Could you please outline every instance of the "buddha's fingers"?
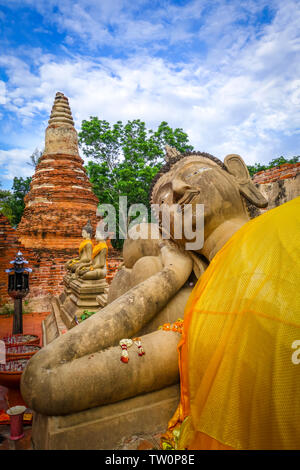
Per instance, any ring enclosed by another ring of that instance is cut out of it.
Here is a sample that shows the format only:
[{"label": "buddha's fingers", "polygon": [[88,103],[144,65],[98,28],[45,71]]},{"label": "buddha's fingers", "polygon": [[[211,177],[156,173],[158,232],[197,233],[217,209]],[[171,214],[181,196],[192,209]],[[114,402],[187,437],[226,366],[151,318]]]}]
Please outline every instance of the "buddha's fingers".
[{"label": "buddha's fingers", "polygon": [[120,361],[122,349],[118,346],[77,359],[69,363],[63,364],[47,372],[39,383],[34,385],[28,404],[35,411],[48,415],[63,415],[115,402],[138,395],[156,390],[175,383],[179,380],[177,346],[181,336],[177,333],[161,331],[157,331],[141,338],[145,356],[139,356],[137,348],[133,346],[128,349],[129,357],[129,363],[124,363]]}]

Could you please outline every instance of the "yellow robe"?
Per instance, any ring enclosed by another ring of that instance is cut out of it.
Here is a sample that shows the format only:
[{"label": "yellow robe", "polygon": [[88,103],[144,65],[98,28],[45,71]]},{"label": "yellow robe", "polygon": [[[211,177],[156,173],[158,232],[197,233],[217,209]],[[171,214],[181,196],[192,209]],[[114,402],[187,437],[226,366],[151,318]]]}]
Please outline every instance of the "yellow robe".
[{"label": "yellow robe", "polygon": [[[91,240],[84,240],[80,243],[79,250],[79,256],[81,252],[87,244],[91,244],[92,246],[92,244]],[[70,265],[73,265],[78,263],[81,261],[78,259],[72,259]]]},{"label": "yellow robe", "polygon": [[[100,242],[95,246],[94,246],[92,254],[92,260],[104,249],[108,250],[108,246],[107,246],[106,242]],[[107,258],[107,252],[106,255],[106,267],[108,267]],[[94,268],[92,265],[90,268],[91,271],[95,269]]]},{"label": "yellow robe", "polygon": [[84,247],[88,244],[92,244],[91,240],[87,239],[89,240],[83,240],[80,245],[79,248],[79,254],[80,254]]},{"label": "yellow robe", "polygon": [[95,246],[94,246],[92,255],[92,259],[94,259],[98,253],[104,249],[104,248],[108,249],[106,242],[100,242]]},{"label": "yellow robe", "polygon": [[300,197],[299,197],[248,222],[232,237],[216,255],[192,292],[185,310],[183,335],[179,348],[179,363],[181,379],[181,402],[176,414],[169,424],[169,430],[179,421],[184,419],[180,432],[178,449],[300,449]]}]

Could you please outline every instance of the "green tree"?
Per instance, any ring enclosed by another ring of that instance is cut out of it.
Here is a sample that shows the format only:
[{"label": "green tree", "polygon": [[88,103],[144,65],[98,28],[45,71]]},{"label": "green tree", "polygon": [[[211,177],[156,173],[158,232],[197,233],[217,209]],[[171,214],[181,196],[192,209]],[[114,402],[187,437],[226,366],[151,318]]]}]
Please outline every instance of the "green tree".
[{"label": "green tree", "polygon": [[42,151],[37,148],[36,148],[32,154],[29,158],[30,158],[30,162],[26,162],[26,164],[32,167],[36,168],[36,167],[40,160],[43,154],[43,151]]},{"label": "green tree", "polygon": [[180,128],[172,129],[164,120],[156,130],[147,129],[145,123],[140,120],[129,121],[124,125],[120,120],[111,126],[106,120],[100,120],[96,117],[91,117],[89,121],[83,121],[81,131],[79,135],[79,143],[85,155],[93,160],[89,161],[86,168],[95,193],[99,199],[100,203],[108,203],[114,205],[118,218],[119,210],[119,196],[127,196],[128,207],[133,204],[143,203],[149,210],[150,206],[148,196],[151,183],[162,164],[164,155],[164,146],[167,144],[176,148],[182,153],[194,149],[188,142],[188,135]]},{"label": "green tree", "polygon": [[[30,177],[25,178],[21,177],[14,177],[13,183],[11,191],[5,190],[0,190],[0,211],[7,217],[10,222],[12,226],[17,226],[21,220],[25,207],[24,198],[30,189],[30,185],[32,178]],[[39,162],[44,152],[36,148],[32,154],[29,158],[30,162],[25,163],[30,166],[35,168]]]},{"label": "green tree", "polygon": [[21,177],[15,177],[13,181],[12,191],[13,195],[13,203],[14,211],[13,224],[18,225],[22,217],[24,211],[25,205],[24,199],[26,195],[29,191],[32,178],[30,177],[25,178]]},{"label": "green tree", "polygon": [[[13,213],[11,205],[11,201],[12,195],[11,191],[7,190],[0,189],[0,213],[1,213],[7,217],[10,222],[12,221]],[[1,182],[0,185],[1,187]]]},{"label": "green tree", "polygon": [[30,186],[31,178],[15,177],[13,181],[13,185],[11,191],[0,190],[0,211],[7,217],[10,222],[12,226],[17,226],[21,219],[25,208],[24,197],[29,192]]},{"label": "green tree", "polygon": [[158,127],[156,131],[151,130],[147,130],[145,123],[140,120],[129,121],[124,125],[121,120],[111,126],[107,121],[98,119],[98,117],[91,117],[88,121],[84,120],[79,135],[79,144],[86,156],[102,162],[106,162],[110,172],[117,166],[122,159],[133,162],[140,157],[148,165],[154,165],[162,161],[164,153],[164,146],[167,144],[176,148],[182,152],[193,150],[192,146],[188,144],[188,135],[181,129],[177,127],[174,131],[164,120]]}]

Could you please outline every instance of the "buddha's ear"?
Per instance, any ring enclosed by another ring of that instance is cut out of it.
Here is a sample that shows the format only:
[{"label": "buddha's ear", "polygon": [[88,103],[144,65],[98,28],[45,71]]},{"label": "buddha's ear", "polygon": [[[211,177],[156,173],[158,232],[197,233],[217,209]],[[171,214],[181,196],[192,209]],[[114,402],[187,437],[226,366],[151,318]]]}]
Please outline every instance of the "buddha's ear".
[{"label": "buddha's ear", "polygon": [[224,164],[229,173],[234,177],[239,187],[240,192],[243,196],[257,207],[265,207],[268,205],[268,201],[264,197],[254,185],[251,180],[247,167],[242,159],[239,155],[231,154],[226,156],[224,160]]}]

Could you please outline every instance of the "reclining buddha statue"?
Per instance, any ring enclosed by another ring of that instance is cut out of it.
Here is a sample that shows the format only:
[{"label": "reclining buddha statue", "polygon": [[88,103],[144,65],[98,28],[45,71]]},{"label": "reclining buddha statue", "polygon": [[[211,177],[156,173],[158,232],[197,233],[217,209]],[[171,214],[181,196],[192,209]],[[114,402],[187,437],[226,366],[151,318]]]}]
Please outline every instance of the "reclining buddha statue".
[{"label": "reclining buddha statue", "polygon": [[[153,182],[151,193],[151,203],[164,207],[169,212],[170,228],[170,240],[165,240],[160,231],[155,238],[152,233],[158,228],[150,224],[141,223],[123,244],[124,265],[114,278],[108,293],[108,305],[90,318],[43,348],[29,362],[22,377],[21,390],[24,399],[31,408],[40,414],[50,416],[70,414],[117,402],[169,386],[178,382],[179,376],[177,347],[180,339],[179,333],[157,328],[162,324],[175,321],[182,316],[194,283],[205,275],[205,270],[213,266],[215,257],[241,228],[250,222],[248,206],[265,207],[267,202],[251,181],[246,165],[239,155],[228,155],[223,162],[207,153],[194,152],[182,154],[173,151]],[[194,210],[197,204],[204,204],[204,234],[202,247],[187,251],[184,246],[192,241],[184,235],[179,240],[175,235],[178,218],[184,216],[185,204],[192,208],[193,227],[197,226],[197,214]],[[146,353],[142,358],[133,354],[126,365],[120,361],[120,340],[133,338],[137,335]],[[78,269],[77,274],[92,275],[93,271]],[[243,256],[243,245],[238,248]],[[142,238],[135,237],[139,231]],[[178,212],[178,205],[183,209]]]}]

